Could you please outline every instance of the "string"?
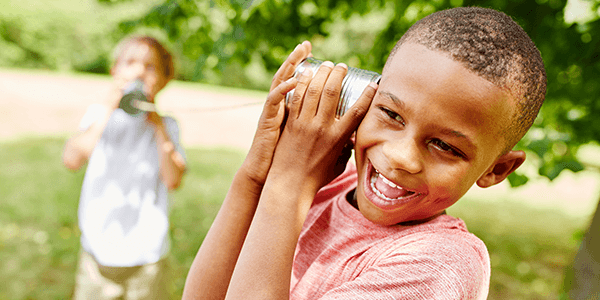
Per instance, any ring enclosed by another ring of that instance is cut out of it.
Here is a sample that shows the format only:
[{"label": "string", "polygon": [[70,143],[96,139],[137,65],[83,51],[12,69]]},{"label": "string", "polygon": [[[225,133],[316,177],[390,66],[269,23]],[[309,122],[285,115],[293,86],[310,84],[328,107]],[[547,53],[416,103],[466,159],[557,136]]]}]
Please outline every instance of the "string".
[{"label": "string", "polygon": [[214,111],[231,110],[244,107],[251,106],[260,105],[264,104],[264,101],[259,101],[257,102],[245,103],[232,105],[224,106],[219,106],[200,108],[195,108],[185,109],[184,112],[210,112]]},{"label": "string", "polygon": [[[260,105],[264,104],[264,101],[259,101],[255,102],[246,103],[223,106],[218,106],[198,108],[186,108],[181,111],[183,112],[209,112],[227,110],[231,110],[244,107],[251,106]],[[157,111],[155,104],[143,101],[135,100],[131,105],[140,110],[145,111]]]}]

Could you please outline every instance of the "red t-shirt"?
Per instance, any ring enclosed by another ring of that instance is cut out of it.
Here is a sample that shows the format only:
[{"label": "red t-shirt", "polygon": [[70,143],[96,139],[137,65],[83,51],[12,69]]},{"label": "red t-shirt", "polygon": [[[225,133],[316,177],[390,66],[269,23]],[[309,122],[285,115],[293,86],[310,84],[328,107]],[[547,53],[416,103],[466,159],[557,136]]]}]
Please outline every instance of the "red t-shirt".
[{"label": "red t-shirt", "polygon": [[345,172],[330,184],[321,189],[316,196],[300,235],[295,254],[289,299],[486,299],[488,293],[490,274],[489,256],[484,243],[474,235],[468,232],[462,220],[446,215],[442,215],[428,222],[411,226],[382,226],[371,222],[346,201],[346,194],[357,186],[356,167],[350,164]]}]

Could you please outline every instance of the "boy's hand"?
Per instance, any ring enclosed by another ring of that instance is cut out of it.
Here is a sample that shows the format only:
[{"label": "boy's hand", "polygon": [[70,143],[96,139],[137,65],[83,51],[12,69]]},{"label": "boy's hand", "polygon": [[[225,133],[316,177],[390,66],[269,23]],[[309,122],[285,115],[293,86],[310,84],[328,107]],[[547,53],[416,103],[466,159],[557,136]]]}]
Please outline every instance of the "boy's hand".
[{"label": "boy's hand", "polygon": [[152,111],[146,113],[146,118],[149,123],[153,125],[158,129],[163,127],[164,124],[163,124],[161,116],[156,112]]},{"label": "boy's hand", "polygon": [[310,189],[315,192],[342,172],[349,155],[347,143],[367,111],[378,85],[373,83],[368,86],[356,103],[340,119],[336,119],[336,110],[341,90],[342,81],[347,71],[347,66],[339,63],[335,68],[331,62],[324,62],[311,81],[311,71],[307,69],[301,76],[290,104],[290,109],[284,130],[278,143],[269,176],[283,177],[299,184],[308,184]]},{"label": "boy's hand", "polygon": [[[228,287],[227,299],[287,299],[289,295],[293,261],[299,234],[317,190],[335,177],[338,158],[350,136],[364,116],[375,93],[375,84],[368,87],[356,104],[339,119],[335,117],[342,81],[348,68],[342,64],[334,68],[332,62],[326,62],[317,72],[311,82],[312,72],[309,68],[299,78],[295,88],[284,129],[277,143],[268,175],[252,218],[252,222],[243,241],[243,245]],[[280,85],[272,91],[279,91]]]},{"label": "boy's hand", "polygon": [[297,46],[278,70],[273,79],[271,88],[258,123],[257,130],[252,145],[242,168],[250,180],[262,188],[266,179],[272,160],[273,155],[281,132],[281,126],[285,116],[285,104],[283,100],[286,94],[296,86],[297,80],[291,77],[297,65],[311,53],[311,46],[310,42],[306,41]]}]

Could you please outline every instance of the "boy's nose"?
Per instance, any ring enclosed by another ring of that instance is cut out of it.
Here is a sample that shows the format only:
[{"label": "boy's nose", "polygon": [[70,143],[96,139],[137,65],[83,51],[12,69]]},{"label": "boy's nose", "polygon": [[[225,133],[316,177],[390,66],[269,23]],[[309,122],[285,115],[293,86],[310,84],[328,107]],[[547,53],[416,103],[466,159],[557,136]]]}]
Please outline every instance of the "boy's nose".
[{"label": "boy's nose", "polygon": [[141,78],[145,72],[145,69],[143,64],[139,63],[135,63],[132,67],[131,69],[131,73],[132,77],[137,78]]},{"label": "boy's nose", "polygon": [[141,79],[143,77],[144,73],[144,65],[137,63],[133,63],[135,64],[131,64],[127,70],[127,77],[129,77],[129,80]]},{"label": "boy's nose", "polygon": [[421,154],[419,150],[417,142],[408,137],[403,137],[405,138],[388,142],[383,145],[383,153],[392,165],[394,169],[406,171],[411,174],[416,174],[422,171],[423,166]]}]

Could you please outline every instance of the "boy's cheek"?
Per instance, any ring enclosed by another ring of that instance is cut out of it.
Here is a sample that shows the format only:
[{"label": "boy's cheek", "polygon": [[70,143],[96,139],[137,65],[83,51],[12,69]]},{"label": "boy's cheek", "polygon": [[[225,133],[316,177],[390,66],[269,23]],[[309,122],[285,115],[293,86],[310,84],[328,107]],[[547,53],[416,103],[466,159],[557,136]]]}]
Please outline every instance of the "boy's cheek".
[{"label": "boy's cheek", "polygon": [[361,148],[367,147],[375,143],[380,137],[383,133],[382,128],[378,128],[375,118],[372,114],[367,113],[365,117],[359,125],[356,131],[354,144],[358,147],[360,145]]}]

